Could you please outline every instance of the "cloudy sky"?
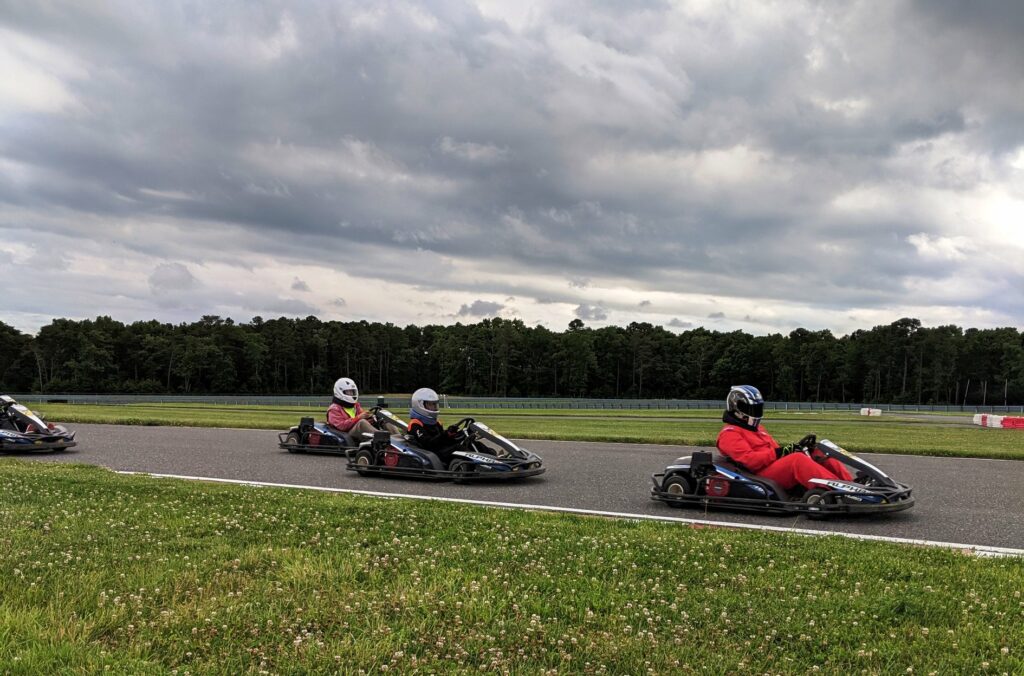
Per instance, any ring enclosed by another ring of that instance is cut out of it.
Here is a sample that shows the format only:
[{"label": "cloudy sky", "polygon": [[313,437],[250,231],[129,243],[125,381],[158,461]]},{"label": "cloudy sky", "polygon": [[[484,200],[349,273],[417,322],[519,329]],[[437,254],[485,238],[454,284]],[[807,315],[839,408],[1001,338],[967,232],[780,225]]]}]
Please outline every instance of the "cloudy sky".
[{"label": "cloudy sky", "polygon": [[591,326],[645,321],[680,330],[693,326],[763,333],[806,327],[846,332],[912,315],[928,324],[1024,325],[1024,4],[1013,0],[970,3],[937,0],[869,2],[508,2],[504,0],[409,2],[230,0],[180,2],[0,0],[0,320],[30,332],[56,316],[191,321],[206,313],[246,320],[283,315],[425,324],[511,316],[559,330],[577,316]]}]

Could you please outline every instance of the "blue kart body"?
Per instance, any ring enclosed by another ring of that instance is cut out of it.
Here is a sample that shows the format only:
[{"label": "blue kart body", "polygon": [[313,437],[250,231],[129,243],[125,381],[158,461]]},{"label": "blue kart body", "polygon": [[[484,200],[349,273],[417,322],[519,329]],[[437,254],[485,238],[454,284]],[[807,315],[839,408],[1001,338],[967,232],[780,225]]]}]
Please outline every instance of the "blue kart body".
[{"label": "blue kart body", "polygon": [[447,466],[435,452],[418,447],[406,434],[376,433],[372,440],[364,442],[350,459],[346,468],[363,476],[374,475],[401,476],[452,480],[459,482],[486,480],[514,480],[540,475],[545,471],[540,457],[496,433],[483,423],[468,418],[460,421],[461,433]]},{"label": "blue kart body", "polygon": [[785,514],[803,513],[811,517],[892,512],[909,509],[914,503],[911,487],[893,480],[873,464],[826,439],[817,443],[816,449],[826,457],[834,458],[846,466],[855,477],[854,481],[811,479],[814,488],[807,490],[800,487],[788,491],[775,482],[748,471],[717,451],[713,452],[698,451],[689,456],[679,458],[662,472],[652,475],[652,498],[676,507],[691,506]]},{"label": "blue kart body", "polygon": [[299,425],[291,427],[288,431],[279,434],[279,447],[291,453],[307,453],[326,454],[347,456],[357,450],[359,444],[354,441],[350,435],[346,434],[324,422],[317,422],[310,418],[302,418]]}]

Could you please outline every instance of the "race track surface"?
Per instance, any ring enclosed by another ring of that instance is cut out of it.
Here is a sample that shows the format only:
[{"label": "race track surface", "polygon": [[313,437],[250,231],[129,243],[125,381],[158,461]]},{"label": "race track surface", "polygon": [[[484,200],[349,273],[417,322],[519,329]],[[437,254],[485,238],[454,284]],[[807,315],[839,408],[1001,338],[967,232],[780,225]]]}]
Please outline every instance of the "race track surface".
[{"label": "race track surface", "polygon": [[811,521],[803,517],[761,515],[696,509],[674,509],[650,499],[650,474],[661,471],[673,458],[690,453],[693,447],[548,441],[523,441],[519,444],[542,455],[547,471],[544,475],[519,482],[459,485],[413,479],[362,477],[344,469],[345,459],[333,456],[290,454],[277,448],[276,431],[100,425],[75,425],[80,446],[63,453],[14,456],[38,461],[84,463],[122,470],[338,488],[651,515],[680,517],[813,530],[824,530],[995,547],[1024,548],[1024,461],[939,458],[865,453],[865,458],[898,480],[913,485],[916,504],[911,510],[885,516]]}]

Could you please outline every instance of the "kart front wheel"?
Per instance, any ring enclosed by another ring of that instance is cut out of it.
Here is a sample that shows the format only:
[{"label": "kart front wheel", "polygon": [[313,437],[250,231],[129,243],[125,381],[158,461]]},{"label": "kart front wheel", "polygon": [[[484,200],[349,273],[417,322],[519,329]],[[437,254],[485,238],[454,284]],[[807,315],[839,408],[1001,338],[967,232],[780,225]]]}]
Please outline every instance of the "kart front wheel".
[{"label": "kart front wheel", "polygon": [[[835,504],[835,498],[826,491],[821,489],[811,489],[803,496],[803,502],[808,505],[813,507],[824,508],[825,506]],[[809,511],[807,514],[808,519],[813,520],[819,519],[822,515],[822,511]]]},{"label": "kart front wheel", "polygon": [[834,504],[834,500],[833,496],[829,495],[827,491],[820,489],[811,489],[804,494],[804,502],[809,505],[819,505]]},{"label": "kart front wheel", "polygon": [[461,475],[475,472],[475,468],[473,464],[464,460],[456,460],[450,464],[449,471],[457,475],[452,479],[456,482],[460,482],[462,478]]},{"label": "kart front wheel", "polygon": [[[691,481],[686,477],[680,474],[675,474],[664,481],[662,491],[672,497],[680,497],[693,494],[693,486]],[[681,506],[676,502],[668,502],[673,506]]]},{"label": "kart front wheel", "polygon": [[356,453],[354,463],[355,464],[357,473],[361,476],[367,476],[371,474],[367,469],[360,469],[363,468],[368,468],[374,464],[373,452],[366,450],[361,450]]},{"label": "kart front wheel", "polygon": [[291,432],[287,435],[285,443],[289,446],[288,451],[291,453],[303,453],[304,451],[295,447],[301,445],[301,435],[297,432]]}]

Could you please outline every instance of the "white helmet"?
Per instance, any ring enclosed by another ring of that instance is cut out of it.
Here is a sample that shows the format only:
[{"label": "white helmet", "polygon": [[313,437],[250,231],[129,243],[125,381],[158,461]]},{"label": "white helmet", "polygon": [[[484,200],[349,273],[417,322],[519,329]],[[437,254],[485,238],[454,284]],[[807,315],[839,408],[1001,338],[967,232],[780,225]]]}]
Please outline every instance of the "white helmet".
[{"label": "white helmet", "polygon": [[418,416],[432,420],[436,420],[438,415],[438,406],[439,398],[436,392],[429,388],[420,388],[413,393],[411,400],[411,413],[418,414]]},{"label": "white helmet", "polygon": [[350,404],[355,404],[358,399],[358,389],[354,381],[348,377],[338,378],[334,385],[334,397],[343,402]]}]

